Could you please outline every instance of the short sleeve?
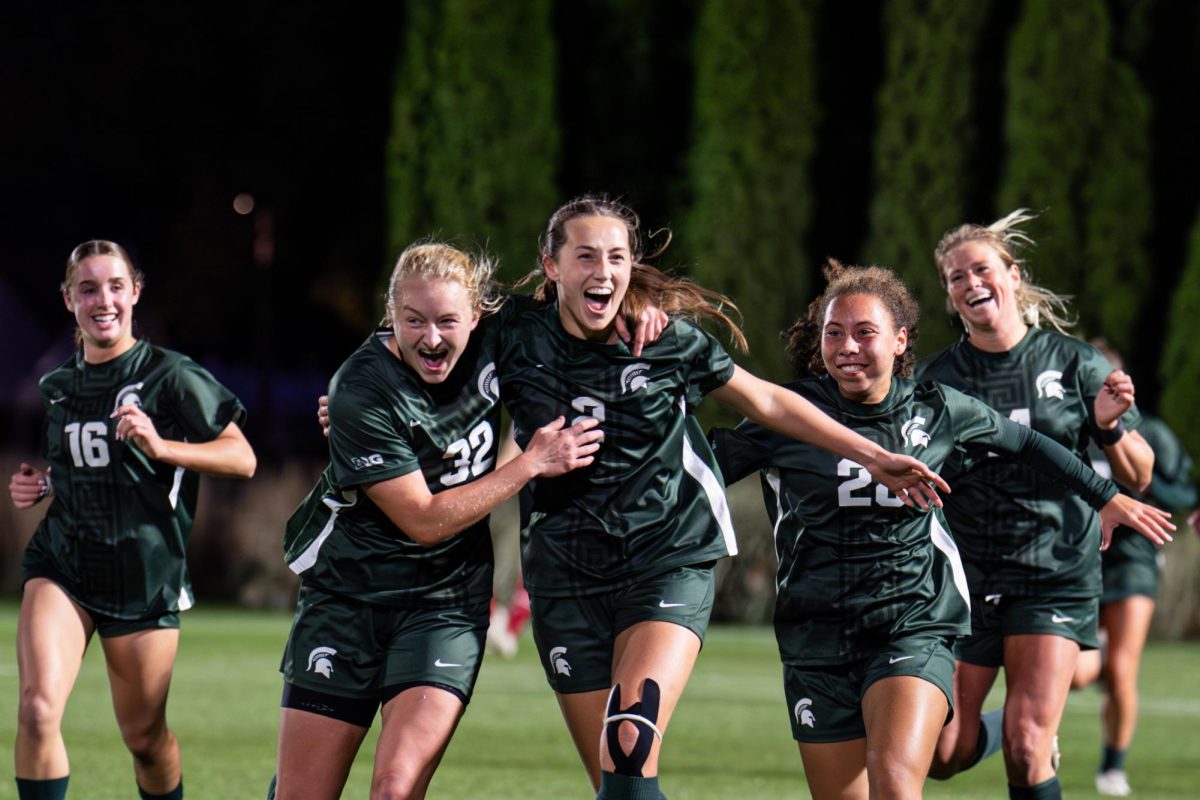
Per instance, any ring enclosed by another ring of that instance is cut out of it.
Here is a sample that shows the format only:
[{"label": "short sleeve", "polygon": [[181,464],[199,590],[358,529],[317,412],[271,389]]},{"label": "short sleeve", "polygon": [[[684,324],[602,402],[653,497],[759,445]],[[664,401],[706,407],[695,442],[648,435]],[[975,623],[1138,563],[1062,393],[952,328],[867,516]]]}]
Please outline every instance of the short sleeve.
[{"label": "short sleeve", "polygon": [[337,483],[343,488],[385,480],[419,470],[420,464],[411,443],[409,430],[397,419],[387,396],[367,381],[340,381],[331,389],[329,441],[330,461]]},{"label": "short sleeve", "polygon": [[187,357],[181,359],[173,375],[173,391],[178,418],[189,441],[205,442],[215,439],[231,422],[243,426],[247,412],[237,397],[213,377],[208,371]]},{"label": "short sleeve", "polygon": [[772,457],[779,445],[779,435],[750,421],[743,421],[736,429],[714,428],[708,433],[708,440],[727,486],[736,483],[756,471],[770,466]]},{"label": "short sleeve", "polygon": [[704,396],[726,384],[732,377],[735,365],[732,359],[715,337],[690,322],[677,320],[674,325],[681,350],[681,355],[686,371],[686,401],[689,408],[697,406]]}]

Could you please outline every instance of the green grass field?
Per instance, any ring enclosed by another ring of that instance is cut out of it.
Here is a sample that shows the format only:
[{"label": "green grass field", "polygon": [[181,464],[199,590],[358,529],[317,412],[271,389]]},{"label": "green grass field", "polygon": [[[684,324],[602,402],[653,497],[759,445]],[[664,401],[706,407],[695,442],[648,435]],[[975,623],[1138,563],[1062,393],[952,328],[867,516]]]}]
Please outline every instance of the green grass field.
[{"label": "green grass field", "polygon": [[[201,610],[187,612],[171,700],[170,720],[182,743],[187,794],[191,798],[261,798],[273,770],[280,679],[276,667],[290,619],[285,615],[228,610]],[[767,628],[714,627],[670,730],[662,766],[664,791],[672,798],[794,798],[807,796],[798,754],[789,732],[773,638]],[[430,789],[434,798],[582,798],[591,796],[551,694],[544,681],[529,640],[512,662],[488,657],[473,702]],[[1194,798],[1200,795],[1200,644],[1151,645],[1143,670],[1143,715],[1128,767],[1137,798]],[[68,709],[64,731],[72,761],[72,797],[93,800],[135,797],[131,768],[113,720],[100,648],[92,647]],[[1072,696],[1061,731],[1063,755],[1062,780],[1067,797],[1095,797],[1091,779],[1099,750],[1098,694],[1091,690]],[[6,604],[0,624],[0,747],[4,753],[0,798],[15,798],[9,757],[14,733],[17,684],[14,647],[16,608]],[[930,797],[1006,798],[1002,764],[998,757],[945,784],[929,783]],[[366,798],[374,737],[365,744],[344,796]]]}]

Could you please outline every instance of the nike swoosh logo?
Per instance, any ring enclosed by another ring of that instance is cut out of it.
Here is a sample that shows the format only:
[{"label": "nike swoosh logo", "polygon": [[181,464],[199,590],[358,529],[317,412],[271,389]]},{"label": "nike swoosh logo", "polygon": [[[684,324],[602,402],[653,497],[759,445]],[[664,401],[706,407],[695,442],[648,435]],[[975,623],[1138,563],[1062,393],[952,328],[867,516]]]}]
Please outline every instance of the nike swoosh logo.
[{"label": "nike swoosh logo", "polygon": [[1002,595],[998,594],[992,594],[988,595],[985,595],[984,601],[988,603],[997,603],[1001,599]]},{"label": "nike swoosh logo", "polygon": [[915,657],[911,655],[906,656],[894,657],[889,658],[889,664],[893,664],[910,659]]},{"label": "nike swoosh logo", "polygon": [[66,395],[53,398],[49,398],[48,402],[52,405],[55,405],[62,402],[66,399]]},{"label": "nike swoosh logo", "polygon": [[1052,614],[1051,619],[1053,623],[1060,624],[1068,622],[1075,621],[1075,618],[1067,616],[1062,616],[1058,614]]},{"label": "nike swoosh logo", "polygon": [[443,662],[439,657],[434,663],[435,667],[443,668],[450,667],[460,667],[464,665],[460,663]]},{"label": "nike swoosh logo", "polygon": [[669,603],[663,600],[660,600],[659,605],[660,608],[668,608],[683,607],[687,606],[687,603]]}]

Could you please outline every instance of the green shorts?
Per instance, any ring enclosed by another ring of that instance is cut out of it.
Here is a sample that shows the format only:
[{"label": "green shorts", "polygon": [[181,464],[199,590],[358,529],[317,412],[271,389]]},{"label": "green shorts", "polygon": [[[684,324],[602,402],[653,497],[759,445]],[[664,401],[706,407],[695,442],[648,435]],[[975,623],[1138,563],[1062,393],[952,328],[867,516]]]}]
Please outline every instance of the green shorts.
[{"label": "green shorts", "polygon": [[27,569],[23,579],[23,583],[36,578],[44,578],[54,583],[76,603],[91,619],[97,634],[104,638],[114,638],[139,632],[144,630],[165,629],[180,629],[180,615],[178,611],[171,611],[160,613],[152,613],[145,616],[132,619],[115,617],[90,609],[55,571],[50,569],[32,570]]},{"label": "green shorts", "polygon": [[444,687],[468,703],[481,665],[489,616],[487,599],[466,608],[415,609],[381,606],[331,594],[302,584],[295,616],[280,668],[286,682],[304,689],[341,697],[382,700],[389,688],[426,685]]},{"label": "green shorts", "polygon": [[1117,528],[1109,549],[1101,553],[1103,586],[1100,601],[1101,605],[1136,595],[1143,595],[1154,599],[1157,593],[1162,553],[1152,542],[1125,528]]},{"label": "green shorts", "polygon": [[914,676],[933,684],[945,695],[950,709],[946,719],[948,723],[953,715],[953,678],[955,663],[950,639],[939,636],[917,635],[895,640],[873,655],[843,665],[784,665],[784,689],[794,739],[803,743],[834,743],[864,738],[866,734],[861,703],[869,687],[880,679],[899,676]]},{"label": "green shorts", "polygon": [[1098,598],[1029,597],[1002,595],[983,595],[971,594],[971,635],[959,640],[956,645],[956,657],[963,662],[986,667],[999,667],[1003,665],[1004,655],[1003,639],[1008,636],[1036,634],[1057,635],[1077,642],[1084,651],[1099,647],[1097,635]]},{"label": "green shorts", "polygon": [[666,621],[688,628],[702,641],[706,632],[714,598],[714,572],[711,563],[701,566],[676,568],[644,579],[623,589],[601,594],[569,598],[531,597],[532,627],[535,641],[548,682],[555,692],[565,694],[608,689],[612,684],[612,661],[615,640],[622,631],[638,623],[649,621]]}]

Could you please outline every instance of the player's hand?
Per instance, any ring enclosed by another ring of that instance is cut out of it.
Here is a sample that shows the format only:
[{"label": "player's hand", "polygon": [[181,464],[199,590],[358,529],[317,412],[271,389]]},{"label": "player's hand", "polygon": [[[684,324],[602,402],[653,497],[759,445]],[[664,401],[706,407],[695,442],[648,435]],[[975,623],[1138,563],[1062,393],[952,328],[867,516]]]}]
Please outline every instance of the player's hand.
[{"label": "player's hand", "polygon": [[118,408],[109,416],[118,420],[116,428],[116,441],[128,440],[148,457],[155,460],[168,460],[169,446],[159,435],[152,421],[138,405],[129,404]]},{"label": "player's hand", "polygon": [[321,395],[318,399],[317,419],[322,428],[322,432],[327,439],[329,436],[330,421],[329,412],[329,399],[328,395]]},{"label": "player's hand", "polygon": [[520,458],[530,459],[538,476],[553,477],[562,475],[574,469],[587,466],[591,464],[603,438],[603,432],[597,429],[599,421],[593,418],[585,418],[565,428],[565,418],[560,416],[550,423],[536,430]]},{"label": "player's hand", "polygon": [[1101,551],[1106,550],[1110,544],[1113,530],[1119,525],[1127,526],[1158,546],[1173,540],[1169,532],[1176,530],[1169,513],[1121,494],[1117,494],[1101,510],[1102,534]]},{"label": "player's hand", "polygon": [[49,479],[49,469],[43,471],[25,463],[21,463],[18,472],[14,473],[10,481],[10,493],[14,507],[20,510],[28,509],[35,505],[51,492],[51,487]]},{"label": "player's hand", "polygon": [[644,344],[651,344],[656,341],[670,322],[668,315],[656,306],[651,305],[644,308],[638,315],[635,321],[635,331],[631,338],[628,325],[623,314],[618,314],[615,319],[616,330],[622,341],[629,345],[632,357],[640,357]]},{"label": "player's hand", "polygon": [[873,462],[864,466],[879,483],[884,485],[907,506],[916,506],[926,510],[933,506],[942,507],[943,503],[938,493],[938,489],[949,494],[951,488],[941,477],[922,462],[912,457],[883,451]]},{"label": "player's hand", "polygon": [[1135,397],[1135,388],[1131,377],[1122,370],[1115,370],[1107,376],[1103,387],[1095,399],[1094,412],[1096,423],[1101,429],[1107,430],[1114,427],[1121,416],[1133,406]]}]

